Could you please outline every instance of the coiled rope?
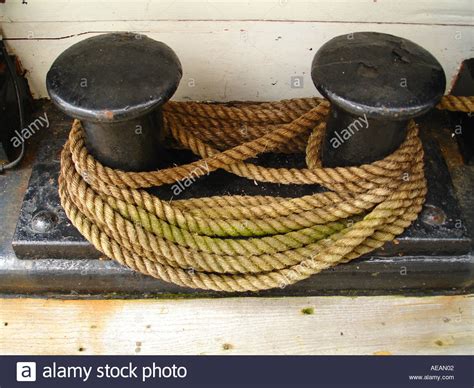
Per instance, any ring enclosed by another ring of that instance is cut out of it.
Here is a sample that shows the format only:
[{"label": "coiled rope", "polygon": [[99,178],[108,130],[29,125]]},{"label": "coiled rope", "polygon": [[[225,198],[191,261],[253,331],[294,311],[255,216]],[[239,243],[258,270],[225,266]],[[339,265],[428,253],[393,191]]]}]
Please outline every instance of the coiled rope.
[{"label": "coiled rope", "polygon": [[[255,291],[287,286],[337,264],[347,262],[380,247],[404,231],[416,218],[422,207],[427,189],[423,168],[423,150],[416,123],[410,122],[406,139],[396,151],[382,160],[356,167],[322,168],[319,155],[329,103],[320,98],[305,98],[266,103],[236,103],[231,105],[191,102],[168,102],[164,107],[164,121],[167,132],[180,144],[202,158],[197,162],[151,172],[126,172],[105,167],[87,152],[82,126],[76,119],[62,153],[59,192],[62,206],[74,226],[103,254],[134,270],[182,286],[211,290],[234,292]],[[263,196],[216,196],[167,202],[148,193],[145,188],[174,183],[187,177],[207,173],[198,167],[205,162],[210,170],[223,169],[237,175],[258,181],[286,184],[319,184],[330,191],[294,198]],[[307,169],[267,168],[244,161],[267,151],[288,153],[306,152]],[[439,109],[474,112],[474,98],[445,96],[438,105]]]}]

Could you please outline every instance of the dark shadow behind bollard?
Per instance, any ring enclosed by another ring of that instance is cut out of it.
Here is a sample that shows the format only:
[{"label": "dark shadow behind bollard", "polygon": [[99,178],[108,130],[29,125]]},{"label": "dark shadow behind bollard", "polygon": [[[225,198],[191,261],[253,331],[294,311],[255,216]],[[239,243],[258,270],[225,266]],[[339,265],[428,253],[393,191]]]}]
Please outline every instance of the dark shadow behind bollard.
[{"label": "dark shadow behind bollard", "polygon": [[81,121],[86,133],[86,147],[95,158],[106,166],[127,171],[147,171],[157,169],[163,157],[162,139],[163,135],[163,127],[161,106],[173,95],[177,88],[182,75],[181,63],[173,50],[165,44],[139,34],[129,33],[113,33],[92,37],[75,44],[63,52],[53,63],[47,75],[47,89],[53,103],[66,114]]},{"label": "dark shadow behind bollard", "polygon": [[333,38],[320,48],[313,59],[311,72],[313,81],[319,92],[332,103],[327,125],[326,135],[322,147],[322,162],[324,167],[349,166],[369,163],[381,159],[396,150],[405,138],[408,121],[427,112],[437,104],[444,93],[446,81],[444,72],[439,62],[427,51],[411,41],[391,35],[373,32],[359,32]]}]

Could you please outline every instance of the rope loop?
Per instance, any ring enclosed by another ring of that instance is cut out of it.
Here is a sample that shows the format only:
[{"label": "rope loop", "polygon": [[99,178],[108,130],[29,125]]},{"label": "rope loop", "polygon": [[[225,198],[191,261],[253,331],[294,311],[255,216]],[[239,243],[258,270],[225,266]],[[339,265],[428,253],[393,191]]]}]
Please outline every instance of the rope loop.
[{"label": "rope loop", "polygon": [[[321,98],[303,98],[276,102],[222,104],[191,102],[168,102],[164,107],[165,132],[202,159],[196,162],[151,172],[126,172],[106,167],[90,155],[85,146],[84,132],[79,121],[74,121],[69,137],[62,151],[59,191],[62,206],[74,226],[101,252],[123,265],[147,275],[183,286],[210,290],[232,292],[256,291],[287,286],[335,265],[347,262],[375,250],[401,233],[414,221],[421,210],[427,189],[423,168],[423,148],[419,138],[417,124],[410,122],[406,139],[396,151],[379,161],[355,167],[322,168],[320,151],[330,104]],[[319,184],[329,191],[295,198],[264,196],[216,196],[167,202],[149,194],[146,188],[179,182],[191,175],[196,176],[208,172],[198,167],[204,164],[211,171],[223,169],[236,175],[257,181],[284,184]],[[307,168],[267,168],[247,161],[267,151],[286,153],[305,152]],[[474,112],[474,97],[444,96],[437,108]]]}]

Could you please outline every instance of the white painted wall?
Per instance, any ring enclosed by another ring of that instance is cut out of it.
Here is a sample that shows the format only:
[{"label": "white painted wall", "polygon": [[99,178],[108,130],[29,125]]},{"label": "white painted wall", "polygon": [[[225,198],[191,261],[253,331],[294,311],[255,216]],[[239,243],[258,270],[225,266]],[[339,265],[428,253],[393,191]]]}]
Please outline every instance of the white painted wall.
[{"label": "white painted wall", "polygon": [[[473,0],[399,1],[376,0],[326,1],[269,0],[265,1],[161,1],[129,0],[125,1],[57,0],[22,0],[8,0],[0,6],[1,30],[10,50],[18,55],[27,73],[35,97],[46,97],[45,75],[54,59],[67,47],[85,38],[99,33],[115,31],[129,31],[140,32],[170,45],[177,53],[183,65],[184,77],[174,98],[204,100],[272,100],[313,95],[317,94],[310,78],[310,66],[313,55],[324,42],[337,35],[358,31],[379,31],[401,36],[422,45],[438,58],[447,73],[448,83],[453,79],[462,60],[474,56]],[[305,76],[303,88],[296,89],[290,88],[290,78],[295,75]],[[130,58],[130,68],[140,65]]]}]

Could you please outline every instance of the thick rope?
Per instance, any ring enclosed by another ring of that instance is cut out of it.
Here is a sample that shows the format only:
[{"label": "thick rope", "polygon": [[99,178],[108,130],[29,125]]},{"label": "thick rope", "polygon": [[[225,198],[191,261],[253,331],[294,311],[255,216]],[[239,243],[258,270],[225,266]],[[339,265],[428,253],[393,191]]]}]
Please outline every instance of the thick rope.
[{"label": "thick rope", "polygon": [[[61,203],[73,225],[101,252],[122,264],[142,273],[183,286],[229,292],[255,291],[290,285],[337,264],[347,262],[380,247],[397,236],[413,222],[421,210],[426,192],[426,182],[423,170],[423,150],[415,122],[410,122],[406,139],[396,151],[382,160],[356,167],[322,168],[319,155],[329,103],[316,97],[267,103],[246,103],[218,104],[191,102],[168,102],[164,108],[165,131],[180,144],[202,158],[196,162],[152,172],[126,172],[105,167],[87,152],[82,125],[76,120],[62,152],[59,185]],[[319,184],[330,191],[295,198],[260,196],[219,196],[166,202],[143,189],[198,176],[218,169],[223,169],[237,175],[258,181],[285,184]],[[306,152],[307,169],[266,168],[246,161],[268,151],[287,153]],[[474,97],[444,96],[437,108],[467,112],[474,112]]]}]

